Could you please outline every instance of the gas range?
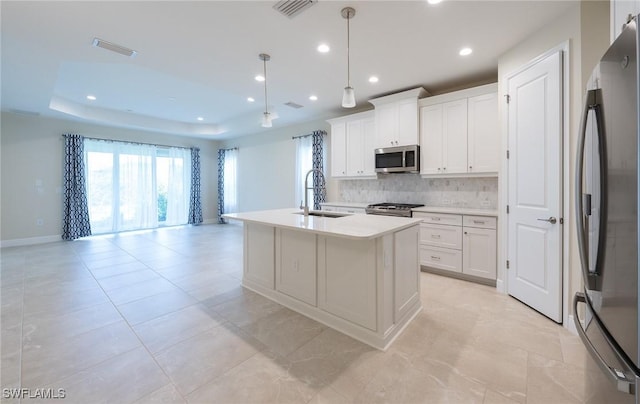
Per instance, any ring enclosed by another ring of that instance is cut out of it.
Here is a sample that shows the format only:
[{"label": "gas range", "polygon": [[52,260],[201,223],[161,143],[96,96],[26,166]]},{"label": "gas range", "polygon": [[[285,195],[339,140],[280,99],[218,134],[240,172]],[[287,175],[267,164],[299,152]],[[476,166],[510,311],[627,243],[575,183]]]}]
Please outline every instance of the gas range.
[{"label": "gas range", "polygon": [[408,217],[412,217],[412,213],[411,209],[424,206],[423,204],[412,204],[390,203],[379,203],[377,204],[371,204],[366,207],[366,213],[369,214],[382,215],[393,216]]}]

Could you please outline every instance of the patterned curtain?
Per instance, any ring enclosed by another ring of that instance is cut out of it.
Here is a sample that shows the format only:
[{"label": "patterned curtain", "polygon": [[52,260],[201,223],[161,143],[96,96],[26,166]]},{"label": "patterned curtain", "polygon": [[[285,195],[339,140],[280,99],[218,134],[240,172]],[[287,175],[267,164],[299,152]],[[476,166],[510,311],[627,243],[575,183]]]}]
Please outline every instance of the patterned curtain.
[{"label": "patterned curtain", "polygon": [[226,150],[220,148],[218,151],[218,223],[223,224],[227,223],[222,216],[224,213],[224,172],[225,154]]},{"label": "patterned curtain", "polygon": [[[326,131],[320,130],[312,132],[312,138],[313,142],[312,147],[312,168],[317,169],[324,173],[324,138],[327,134]],[[313,190],[314,209],[318,211],[321,207],[320,204],[326,201],[326,184],[322,182],[322,178],[318,172],[313,172],[313,184],[314,192]]]},{"label": "patterned curtain", "polygon": [[62,239],[66,240],[70,240],[91,235],[91,230],[88,207],[85,178],[84,151],[84,139],[81,135],[69,134],[65,134],[64,190],[63,211],[63,222]]},{"label": "patterned curtain", "polygon": [[191,181],[190,198],[188,219],[188,223],[197,225],[203,223],[203,215],[201,201],[201,191],[200,187],[201,181],[200,156],[200,148],[191,148]]}]

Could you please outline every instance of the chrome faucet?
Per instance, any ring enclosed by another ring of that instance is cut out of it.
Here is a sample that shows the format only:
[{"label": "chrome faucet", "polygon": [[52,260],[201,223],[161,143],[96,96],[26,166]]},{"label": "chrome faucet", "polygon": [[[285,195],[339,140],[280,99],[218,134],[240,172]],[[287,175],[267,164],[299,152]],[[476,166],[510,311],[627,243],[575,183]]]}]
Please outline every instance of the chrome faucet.
[{"label": "chrome faucet", "polygon": [[326,192],[326,179],[322,171],[318,169],[312,169],[307,172],[305,177],[304,188],[304,206],[300,206],[301,209],[303,209],[304,216],[308,216],[309,212],[308,201],[308,190],[314,188],[308,186],[308,179],[310,174],[314,172],[318,172],[322,178],[322,185],[321,189]]}]

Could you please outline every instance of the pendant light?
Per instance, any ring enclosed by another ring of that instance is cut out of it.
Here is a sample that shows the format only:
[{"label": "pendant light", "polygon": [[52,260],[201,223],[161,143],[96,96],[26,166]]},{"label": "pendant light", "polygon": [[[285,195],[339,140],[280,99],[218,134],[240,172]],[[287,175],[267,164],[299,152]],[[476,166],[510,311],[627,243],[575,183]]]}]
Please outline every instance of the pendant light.
[{"label": "pendant light", "polygon": [[261,126],[267,128],[272,127],[272,119],[271,115],[268,111],[267,83],[266,62],[270,60],[270,55],[263,53],[259,54],[259,59],[263,61],[264,84],[265,102],[265,110],[261,122]]},{"label": "pendant light", "polygon": [[356,106],[354,89],[351,87],[350,78],[350,19],[355,16],[355,9],[351,7],[346,7],[341,10],[341,14],[343,18],[347,19],[347,86],[345,87],[343,92],[342,107],[348,108],[352,108]]}]

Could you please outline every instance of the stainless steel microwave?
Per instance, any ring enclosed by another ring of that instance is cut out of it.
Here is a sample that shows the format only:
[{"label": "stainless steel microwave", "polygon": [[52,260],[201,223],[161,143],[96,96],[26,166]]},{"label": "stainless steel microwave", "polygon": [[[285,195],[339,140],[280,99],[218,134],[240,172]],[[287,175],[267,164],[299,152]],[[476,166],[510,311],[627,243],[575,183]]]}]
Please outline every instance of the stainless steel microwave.
[{"label": "stainless steel microwave", "polygon": [[419,173],[420,169],[420,145],[410,145],[408,146],[403,146],[384,148],[375,149],[375,171],[379,173]]}]

